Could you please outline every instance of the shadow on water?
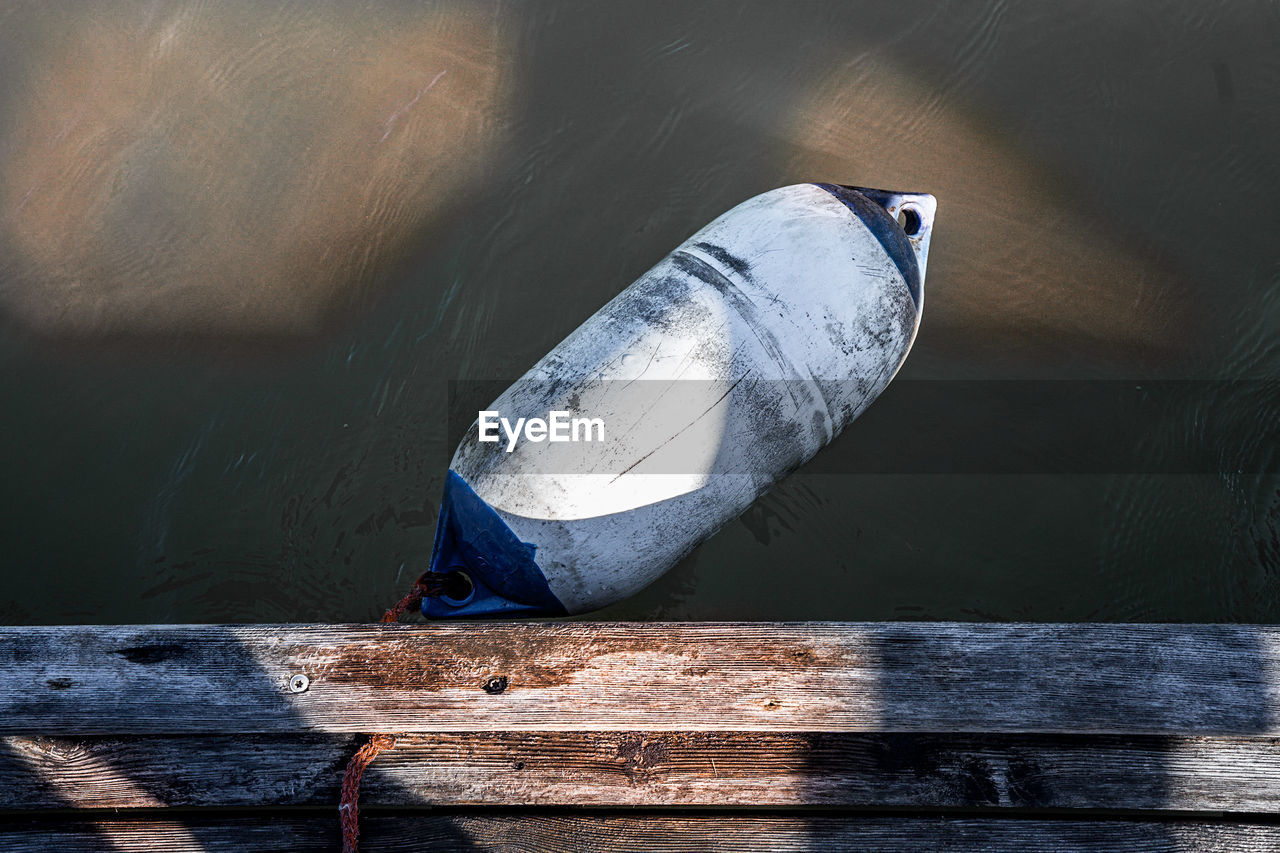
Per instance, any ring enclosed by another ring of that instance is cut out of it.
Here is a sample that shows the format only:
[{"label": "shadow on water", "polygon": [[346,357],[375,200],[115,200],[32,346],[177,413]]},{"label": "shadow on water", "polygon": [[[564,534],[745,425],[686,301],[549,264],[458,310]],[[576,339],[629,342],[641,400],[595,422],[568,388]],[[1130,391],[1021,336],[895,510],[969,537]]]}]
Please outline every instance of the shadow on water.
[{"label": "shadow on water", "polygon": [[[15,577],[9,589],[17,621],[209,621],[339,619],[374,616],[424,565],[449,453],[445,396],[449,380],[517,376],[570,330],[694,230],[754,192],[809,178],[936,189],[941,202],[920,337],[900,379],[1273,377],[1276,278],[1257,236],[1271,220],[1272,128],[1251,81],[1267,78],[1250,48],[1271,23],[1233,14],[1142,29],[1143,11],[1080,7],[1062,39],[1039,35],[1045,9],[941,6],[920,17],[912,11],[818,3],[796,10],[656,3],[621,12],[581,3],[507,9],[497,37],[450,38],[449,7],[399,7],[372,15],[342,47],[365,60],[332,83],[379,129],[417,94],[407,78],[436,68],[434,50],[491,50],[513,95],[491,115],[508,144],[458,181],[415,225],[409,213],[433,174],[403,159],[363,161],[350,180],[394,196],[382,246],[398,244],[415,257],[400,286],[346,304],[343,327],[283,355],[237,361],[243,342],[230,337],[217,355],[202,354],[193,330],[143,353],[105,355],[88,343],[62,356],[27,338],[2,339],[6,429],[14,438],[5,491],[11,562],[44,570]],[[824,468],[823,454],[723,531],[651,591],[607,613],[622,618],[1114,618],[1105,591],[1127,580],[1108,542],[1158,539],[1158,518],[1143,515],[1152,490],[1192,515],[1201,491],[1214,492],[1221,525],[1191,530],[1208,549],[1248,515],[1266,541],[1266,481],[1226,496],[1212,475],[1160,484],[1060,474],[856,474]],[[294,127],[273,149],[250,132],[272,125],[256,112],[197,168],[223,169],[231,150],[274,152],[261,165],[271,187],[312,180],[319,201],[297,224],[315,244],[361,209],[326,182],[343,168],[298,156],[308,136],[346,152],[347,121],[327,122],[346,100],[317,109],[326,66],[306,51],[333,42],[345,10],[323,5],[313,18],[266,15],[278,60],[238,49],[237,14],[200,11],[173,36],[209,46],[173,72],[192,86],[228,79],[230,104],[272,104],[270,93],[245,94],[245,81],[272,79],[307,96],[277,120]],[[87,11],[17,5],[6,9],[6,33],[36,28],[29,51],[2,52],[20,80],[57,33],[85,33]],[[35,103],[30,92],[78,91],[56,63],[30,86],[0,86],[0,121],[86,104],[104,110],[85,96]],[[95,40],[86,69],[114,55],[148,15],[141,5]],[[1213,619],[1264,618],[1278,600],[1271,564],[1259,567],[1268,606],[1214,610]],[[1148,618],[1204,618],[1201,602],[1153,595]],[[127,171],[120,192],[150,199],[142,180],[183,187],[183,172]],[[778,597],[763,584],[779,563],[807,565],[809,576]],[[155,85],[138,96],[195,121],[196,113]],[[62,132],[34,122],[5,132],[7,156],[29,134]],[[139,41],[164,54],[165,15],[158,15]],[[1242,228],[1222,186],[1250,207],[1258,232]],[[1194,432],[1194,410],[1182,409],[1169,420],[1176,440]],[[448,74],[403,114],[406,121],[447,90]],[[1266,418],[1232,411],[1245,441]],[[291,259],[277,281],[299,281],[312,266]],[[430,123],[403,127],[434,153]],[[1090,43],[1106,61],[1080,63],[1075,43]],[[376,97],[357,86],[361,73],[389,85]],[[1222,101],[1220,53],[1236,83]],[[1121,518],[1108,491],[1133,489]],[[957,411],[932,409],[928,421],[947,425]],[[419,53],[396,39],[427,32]],[[895,407],[896,384],[871,411]],[[222,307],[258,317],[252,301]],[[335,252],[370,244],[334,238]],[[52,235],[42,259],[63,258]],[[1227,141],[1219,160],[1199,156]],[[415,61],[393,69],[397,49]],[[122,254],[116,271],[142,261]],[[70,124],[64,142],[90,125]]]},{"label": "shadow on water", "polygon": [[[1275,561],[1264,556],[1277,482],[1273,463],[1243,470],[1210,463],[1176,471],[1163,466],[1161,455],[1183,456],[1189,444],[1213,457],[1202,421],[1207,411],[1226,453],[1275,437],[1276,401],[1272,394],[1223,394],[1209,385],[1168,396],[1138,467],[1072,469],[1080,416],[1055,424],[1043,393],[1060,380],[1273,379],[1276,371],[1274,263],[1252,229],[1241,229],[1234,205],[1220,203],[1224,181],[1267,223],[1276,215],[1266,196],[1277,180],[1259,142],[1279,134],[1238,96],[1224,101],[1215,80],[1218,54],[1265,77],[1257,26],[1275,28],[1246,14],[1149,22],[1144,11],[1075,7],[1061,39],[1041,31],[1047,9],[944,6],[923,15],[905,8],[736,14],[703,6],[704,15],[657,17],[636,43],[657,47],[646,82],[680,95],[677,127],[651,155],[678,170],[694,139],[722,139],[727,161],[762,159],[741,193],[810,177],[935,190],[940,204],[920,336],[902,374],[866,416],[898,428],[897,433],[856,422],[843,437],[699,549],[697,573],[688,561],[643,594],[605,612],[613,618],[705,618],[1186,619],[1265,621],[1276,606]],[[912,380],[943,382],[970,379],[986,392],[969,402],[941,393],[932,407],[907,408]],[[891,459],[908,459],[914,440],[939,466],[842,468],[850,447],[878,456],[887,439]],[[983,380],[1030,379],[1029,392],[997,409],[983,408],[1007,395]],[[1182,515],[1180,538],[1197,542],[1194,550],[1163,548],[1164,518]],[[767,580],[779,565],[801,563],[808,576],[779,590]],[[1249,600],[1227,590],[1243,570],[1257,579]],[[1227,163],[1195,156],[1228,140]],[[1148,599],[1140,611],[1111,596],[1116,589]],[[1195,562],[1216,549],[1220,573]],[[1081,64],[1078,45],[1089,44],[1099,61]],[[1100,430],[1083,437],[1085,457],[1093,454]],[[679,85],[686,79],[714,81],[705,88]],[[945,463],[949,452],[962,459],[957,471]],[[1174,573],[1183,595],[1162,582]],[[1168,126],[1186,122],[1171,143]]]}]

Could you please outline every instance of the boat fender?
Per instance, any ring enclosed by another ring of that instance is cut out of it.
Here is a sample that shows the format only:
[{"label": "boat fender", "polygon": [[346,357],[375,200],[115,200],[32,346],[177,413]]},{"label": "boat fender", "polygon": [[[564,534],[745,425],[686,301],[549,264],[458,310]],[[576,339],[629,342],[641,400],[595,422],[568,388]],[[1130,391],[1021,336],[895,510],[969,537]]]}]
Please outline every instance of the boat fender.
[{"label": "boat fender", "polygon": [[656,579],[779,480],[827,444],[883,391],[904,362],[920,325],[927,255],[937,201],[929,194],[890,192],[830,184],[801,184],[768,191],[733,208],[687,240],[582,324],[493,402],[459,443],[448,472],[427,580],[447,573],[449,592],[423,597],[421,608],[427,618],[571,614],[597,609],[630,595]]}]

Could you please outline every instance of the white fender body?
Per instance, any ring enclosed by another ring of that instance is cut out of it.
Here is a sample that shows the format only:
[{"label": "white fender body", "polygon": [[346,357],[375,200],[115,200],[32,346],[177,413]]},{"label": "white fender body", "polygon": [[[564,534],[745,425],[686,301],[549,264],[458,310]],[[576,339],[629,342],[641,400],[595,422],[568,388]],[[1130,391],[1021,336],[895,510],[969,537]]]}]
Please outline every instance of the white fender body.
[{"label": "white fender body", "polygon": [[425,599],[422,611],[429,617],[577,613],[609,605],[648,584],[831,440],[881,393],[904,362],[919,327],[928,245],[936,204],[932,196],[807,183],[778,189],[747,200],[699,231],[580,326],[488,407],[511,423],[560,413],[600,424],[598,440],[549,441],[530,433],[521,440],[480,441],[479,424],[473,425],[453,457],[430,570],[465,574],[465,596]]}]

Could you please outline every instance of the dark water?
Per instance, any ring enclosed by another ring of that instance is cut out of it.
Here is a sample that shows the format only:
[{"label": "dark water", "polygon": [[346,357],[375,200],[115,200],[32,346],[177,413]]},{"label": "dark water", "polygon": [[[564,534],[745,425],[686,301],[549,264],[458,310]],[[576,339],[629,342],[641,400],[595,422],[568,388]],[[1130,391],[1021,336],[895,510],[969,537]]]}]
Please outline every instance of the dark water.
[{"label": "dark water", "polygon": [[694,230],[745,198],[778,185],[811,180],[934,192],[940,199],[920,336],[902,374],[864,420],[644,593],[598,614],[602,618],[1172,620],[1280,622],[1280,467],[1274,459],[1280,399],[1279,145],[1280,8],[1273,4],[941,3],[924,8],[852,3],[535,3],[478,5],[177,3],[157,4],[8,3],[0,11],[0,428],[4,441],[0,622],[368,621],[399,596],[428,560],[437,505],[455,439],[449,405],[471,381],[512,379]]}]

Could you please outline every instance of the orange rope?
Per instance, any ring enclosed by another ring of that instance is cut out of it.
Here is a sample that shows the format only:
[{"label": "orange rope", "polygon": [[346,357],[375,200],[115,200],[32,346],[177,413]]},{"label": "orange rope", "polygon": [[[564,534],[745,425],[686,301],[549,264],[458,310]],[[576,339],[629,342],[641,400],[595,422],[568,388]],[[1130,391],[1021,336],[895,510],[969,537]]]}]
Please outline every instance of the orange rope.
[{"label": "orange rope", "polygon": [[[397,739],[391,734],[374,734],[351,758],[344,773],[339,810],[343,844],[343,853],[358,853],[359,819],[358,805],[359,787],[364,772],[380,752],[394,748]],[[417,580],[407,595],[384,613],[381,622],[394,623],[411,610],[419,607],[424,597],[445,595],[448,591],[451,583],[456,583],[455,573],[437,573],[428,571]]]},{"label": "orange rope", "polygon": [[[358,801],[360,783],[364,772],[380,752],[394,748],[396,741],[394,736],[387,734],[374,734],[352,757],[346,767],[342,784],[339,811],[344,853],[358,853],[359,820]],[[408,594],[384,613],[381,622],[394,623],[411,610],[419,607],[424,597],[441,595],[446,592],[450,579],[449,575],[427,571],[417,580]]]},{"label": "orange rope", "polygon": [[386,734],[375,734],[353,755],[346,768],[342,784],[339,810],[343,847],[343,853],[358,853],[359,820],[358,801],[360,783],[364,772],[380,752],[394,748],[396,741],[394,736]]},{"label": "orange rope", "polygon": [[381,620],[384,623],[395,623],[406,613],[419,607],[423,598],[429,596],[438,596],[445,592],[449,579],[446,574],[427,571],[415,583],[408,594],[390,609],[386,610]]}]

